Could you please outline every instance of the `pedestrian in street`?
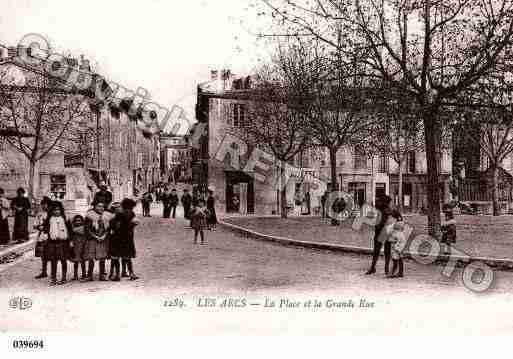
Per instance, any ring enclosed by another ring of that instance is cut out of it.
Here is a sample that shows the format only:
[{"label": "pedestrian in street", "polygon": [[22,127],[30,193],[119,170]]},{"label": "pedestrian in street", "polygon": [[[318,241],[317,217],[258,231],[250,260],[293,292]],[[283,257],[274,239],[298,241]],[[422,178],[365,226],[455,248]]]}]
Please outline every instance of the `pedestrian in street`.
[{"label": "pedestrian in street", "polygon": [[0,188],[0,245],[7,245],[10,240],[10,235],[8,219],[10,212],[10,206],[9,202],[5,197],[5,193],[3,188]]},{"label": "pedestrian in street", "polygon": [[113,215],[105,211],[105,204],[102,202],[96,202],[92,210],[89,210],[86,215],[85,222],[85,229],[87,240],[85,248],[84,260],[88,260],[88,269],[86,281],[94,281],[93,277],[95,261],[99,262],[100,273],[99,278],[100,281],[106,281],[106,275],[105,262],[109,255],[109,245],[110,223]]},{"label": "pedestrian in street", "polygon": [[81,279],[84,280],[87,278],[86,267],[86,263],[84,257],[87,240],[85,230],[85,226],[84,219],[81,215],[77,215],[73,217],[71,224],[71,233],[70,240],[71,254],[70,259],[73,263],[74,267],[74,275],[72,280],[76,281],[79,280],[78,274],[79,264],[81,271]]},{"label": "pedestrian in street", "polygon": [[194,230],[194,244],[197,244],[197,240],[198,234],[200,234],[202,246],[205,243],[204,238],[204,231],[207,226],[207,220],[208,212],[205,201],[202,199],[200,199],[197,206],[192,210],[191,219],[191,226]]},{"label": "pedestrian in street", "polygon": [[153,201],[153,197],[150,189],[143,194],[142,200],[143,212],[143,217],[151,217],[150,212],[151,204]]},{"label": "pedestrian in street", "polygon": [[443,254],[450,254],[451,250],[451,246],[456,242],[456,222],[453,211],[453,207],[446,203],[443,207],[444,217],[445,217],[442,221],[441,225],[442,237],[440,242],[442,247]]},{"label": "pedestrian in street", "polygon": [[37,241],[35,247],[35,257],[41,258],[42,266],[42,270],[40,274],[35,277],[35,279],[41,279],[47,277],[48,258],[47,257],[46,251],[48,236],[47,232],[44,227],[49,215],[49,208],[51,201],[49,197],[43,197],[40,203],[40,210],[37,214],[35,220],[34,227],[37,231]]},{"label": "pedestrian in street", "polygon": [[176,217],[176,209],[178,205],[179,201],[179,200],[176,189],[172,189],[170,196],[169,194],[169,199],[170,211],[172,211],[172,218],[175,219]]},{"label": "pedestrian in street", "polygon": [[310,193],[308,190],[305,194],[305,198],[304,199],[305,201],[306,211],[305,215],[310,215],[311,213],[311,200]]},{"label": "pedestrian in street", "polygon": [[181,201],[182,205],[184,209],[184,217],[185,219],[189,219],[191,218],[190,215],[192,202],[192,198],[188,190],[189,189],[184,189],[183,196],[182,194]]},{"label": "pedestrian in street", "polygon": [[111,255],[115,270],[115,274],[112,280],[115,281],[120,281],[120,264],[119,259],[121,258],[127,267],[130,280],[136,280],[140,278],[134,274],[132,258],[136,258],[136,250],[134,238],[134,229],[139,223],[139,222],[133,210],[135,203],[132,199],[123,199],[121,206],[122,210],[115,215],[112,221],[112,230]]},{"label": "pedestrian in street", "polygon": [[29,212],[31,207],[29,200],[25,196],[26,191],[22,188],[18,188],[17,193],[17,197],[14,198],[11,203],[11,207],[14,212],[14,217],[13,240],[17,243],[27,242],[29,238],[28,223]]},{"label": "pedestrian in street", "polygon": [[170,218],[171,212],[171,207],[170,203],[171,197],[170,199],[171,194],[169,191],[168,187],[166,187],[161,197],[163,205],[163,218]]},{"label": "pedestrian in street", "polygon": [[[54,201],[50,207],[50,213],[44,226],[48,235],[48,240],[46,246],[46,251],[45,255],[51,264],[51,278],[50,285],[65,284],[67,279],[67,261],[69,253],[69,232],[62,204]],[[61,264],[61,280],[57,283],[57,267],[59,261]]]},{"label": "pedestrian in street", "polygon": [[397,210],[393,210],[390,206],[392,201],[391,197],[384,195],[377,200],[376,209],[380,211],[380,222],[375,226],[375,230],[373,244],[373,255],[371,267],[365,274],[370,275],[376,273],[376,265],[379,258],[382,246],[384,247],[385,261],[385,274],[389,275],[389,267],[391,256],[391,242],[384,240],[381,234],[390,216],[394,217],[397,221],[402,221],[402,216]]},{"label": "pedestrian in street", "polygon": [[211,190],[209,190],[209,195],[207,199],[206,206],[206,207],[208,211],[208,217],[207,222],[209,231],[210,230],[215,230],[218,222],[215,207],[215,203],[214,192]]}]

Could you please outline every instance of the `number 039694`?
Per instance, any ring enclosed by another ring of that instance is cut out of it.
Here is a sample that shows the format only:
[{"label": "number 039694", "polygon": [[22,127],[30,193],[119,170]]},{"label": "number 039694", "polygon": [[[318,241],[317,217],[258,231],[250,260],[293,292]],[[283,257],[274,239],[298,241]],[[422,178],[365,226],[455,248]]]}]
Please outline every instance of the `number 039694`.
[{"label": "number 039694", "polygon": [[44,347],[44,341],[42,340],[13,340],[12,344],[12,348],[15,349],[19,350],[30,349],[43,349]]}]

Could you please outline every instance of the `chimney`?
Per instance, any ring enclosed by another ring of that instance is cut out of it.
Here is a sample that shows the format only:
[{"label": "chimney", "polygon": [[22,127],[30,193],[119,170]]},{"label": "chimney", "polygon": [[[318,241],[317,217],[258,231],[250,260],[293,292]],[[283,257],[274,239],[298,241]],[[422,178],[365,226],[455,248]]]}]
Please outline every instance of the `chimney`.
[{"label": "chimney", "polygon": [[211,70],[211,80],[214,81],[218,79],[218,70]]},{"label": "chimney", "polygon": [[68,57],[67,59],[66,57],[66,62],[68,66],[69,67],[74,68],[78,67],[78,60],[74,58]]},{"label": "chimney", "polygon": [[81,55],[80,61],[80,65],[79,69],[85,71],[91,71],[90,64],[89,60],[85,59],[84,55]]}]

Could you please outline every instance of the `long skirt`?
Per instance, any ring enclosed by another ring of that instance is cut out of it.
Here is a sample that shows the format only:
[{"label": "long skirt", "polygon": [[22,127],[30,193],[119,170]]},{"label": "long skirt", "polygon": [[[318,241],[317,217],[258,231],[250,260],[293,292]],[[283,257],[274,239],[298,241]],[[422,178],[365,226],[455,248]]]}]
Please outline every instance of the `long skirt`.
[{"label": "long skirt", "polygon": [[210,208],[209,210],[209,214],[207,220],[208,225],[215,225],[218,223],[217,218],[216,212],[215,209]]},{"label": "long skirt", "polygon": [[69,256],[69,241],[65,240],[47,240],[46,243],[44,256],[46,260],[67,260]]},{"label": "long skirt", "polygon": [[80,262],[86,260],[84,259],[88,241],[85,239],[74,239],[73,242],[72,254],[70,258],[71,262]]},{"label": "long skirt", "polygon": [[0,219],[0,245],[3,245],[8,244],[9,240],[10,242],[10,237],[8,219],[6,218],[4,219]]},{"label": "long skirt", "polygon": [[110,249],[110,253],[111,257],[116,258],[136,258],[136,250],[135,245],[134,238],[129,236],[125,237],[113,236],[115,237],[111,237]]},{"label": "long skirt", "polygon": [[109,255],[110,240],[106,239],[102,241],[99,241],[92,239],[86,241],[84,248],[83,260],[101,260],[108,259]]},{"label": "long skirt", "polygon": [[28,224],[28,215],[26,214],[16,214],[15,216],[13,234],[13,240],[16,241],[26,241],[29,239]]}]

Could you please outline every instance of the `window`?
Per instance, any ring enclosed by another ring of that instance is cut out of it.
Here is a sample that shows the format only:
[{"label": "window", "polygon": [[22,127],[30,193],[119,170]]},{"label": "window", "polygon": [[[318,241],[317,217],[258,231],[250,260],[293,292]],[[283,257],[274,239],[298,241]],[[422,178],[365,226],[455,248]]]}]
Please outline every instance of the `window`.
[{"label": "window", "polygon": [[408,173],[410,173],[414,174],[416,171],[416,155],[415,151],[409,151],[407,154],[407,169]]},{"label": "window", "polygon": [[389,169],[389,160],[387,155],[383,154],[379,156],[379,166],[378,171],[381,173],[388,173]]},{"label": "window", "polygon": [[64,175],[51,175],[50,180],[50,191],[52,196],[59,200],[63,200],[65,198],[66,194],[66,176]]},{"label": "window", "polygon": [[355,147],[354,160],[354,168],[357,170],[367,169],[367,159],[363,150],[361,147]]}]

